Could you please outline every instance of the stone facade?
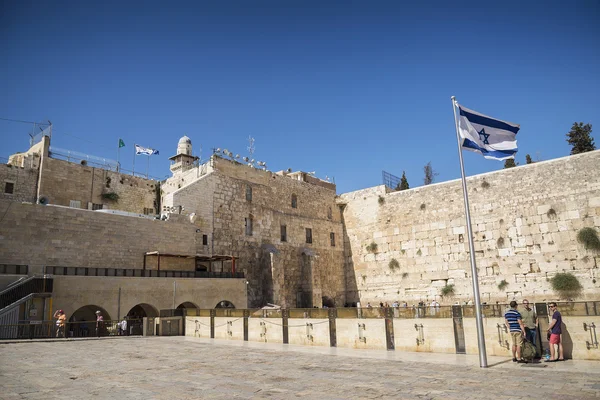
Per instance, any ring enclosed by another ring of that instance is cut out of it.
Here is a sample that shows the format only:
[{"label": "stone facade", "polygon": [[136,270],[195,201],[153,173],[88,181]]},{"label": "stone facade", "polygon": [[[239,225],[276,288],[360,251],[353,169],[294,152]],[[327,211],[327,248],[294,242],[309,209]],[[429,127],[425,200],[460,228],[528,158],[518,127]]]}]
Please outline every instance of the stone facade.
[{"label": "stone facade", "polygon": [[[232,255],[238,259],[237,270],[244,271],[249,282],[249,302],[251,306],[262,306],[269,301],[286,307],[305,307],[322,306],[323,302],[340,306],[345,303],[345,282],[341,215],[335,203],[335,186],[326,182],[320,185],[300,179],[302,175],[289,176],[252,168],[245,165],[214,156],[209,164],[184,172],[185,177],[175,173],[163,186],[163,204],[168,207],[182,207],[185,213],[195,214],[197,224],[202,233],[208,236],[208,244],[200,249],[205,253]],[[312,243],[307,243],[307,228],[312,232]],[[296,197],[296,208],[292,207],[292,196]],[[285,241],[282,240],[282,226],[285,226]]]},{"label": "stone facade", "polygon": [[0,199],[8,200],[18,202],[31,202],[35,201],[36,195],[36,189],[38,174],[38,170],[35,168],[22,167],[9,164],[0,164]]},{"label": "stone facade", "polygon": [[[588,153],[489,173],[467,178],[471,216],[481,296],[484,302],[503,301],[526,297],[534,300],[555,299],[548,279],[558,272],[568,271],[577,276],[584,287],[584,298],[596,299],[600,293],[600,284],[597,280],[600,253],[585,249],[575,238],[582,227],[600,227],[600,150]],[[382,186],[344,194],[338,200],[344,207],[343,215],[346,233],[348,297],[355,301],[378,303],[397,300],[413,303],[436,299],[444,303],[472,300],[470,262],[461,181],[456,180],[393,193]],[[441,298],[441,288],[447,284],[454,285],[455,297]],[[498,286],[504,280],[509,284],[501,290]],[[376,243],[376,250],[366,248],[372,243]],[[389,264],[394,258],[398,262],[397,267]]]}]

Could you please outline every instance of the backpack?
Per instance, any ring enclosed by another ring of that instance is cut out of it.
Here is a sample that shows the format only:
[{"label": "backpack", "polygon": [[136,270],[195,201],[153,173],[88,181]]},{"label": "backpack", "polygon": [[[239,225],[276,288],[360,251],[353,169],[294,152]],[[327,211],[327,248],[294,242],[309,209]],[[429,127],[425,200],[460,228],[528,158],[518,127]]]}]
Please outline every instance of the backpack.
[{"label": "backpack", "polygon": [[524,360],[531,361],[535,358],[537,351],[535,347],[530,341],[524,339],[521,351],[521,356]]}]

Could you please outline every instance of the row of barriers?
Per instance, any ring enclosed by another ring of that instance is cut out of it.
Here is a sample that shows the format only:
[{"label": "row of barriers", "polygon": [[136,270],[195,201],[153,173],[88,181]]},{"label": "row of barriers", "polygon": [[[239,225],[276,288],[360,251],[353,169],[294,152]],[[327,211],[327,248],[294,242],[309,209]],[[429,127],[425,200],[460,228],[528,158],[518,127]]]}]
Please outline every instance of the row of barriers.
[{"label": "row of barriers", "polygon": [[0,339],[33,339],[66,338],[103,337],[112,336],[138,336],[143,334],[143,320],[141,319],[127,319],[125,323],[117,320],[98,321],[87,321],[67,322],[63,325],[59,325],[56,321],[27,321],[27,323],[0,325]]}]

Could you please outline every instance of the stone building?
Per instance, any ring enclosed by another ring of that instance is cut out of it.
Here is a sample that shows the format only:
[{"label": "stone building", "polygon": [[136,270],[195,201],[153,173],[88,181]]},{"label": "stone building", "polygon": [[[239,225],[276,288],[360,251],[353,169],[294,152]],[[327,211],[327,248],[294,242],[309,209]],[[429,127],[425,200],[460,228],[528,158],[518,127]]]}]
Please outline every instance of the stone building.
[{"label": "stone building", "polygon": [[236,258],[236,269],[245,273],[248,281],[250,306],[261,306],[267,303],[275,303],[285,307],[339,306],[345,304],[345,283],[342,221],[340,211],[336,204],[335,184],[318,179],[306,173],[282,171],[275,173],[214,154],[207,163],[193,164],[196,160],[191,157],[191,140],[184,136],[178,143],[178,154],[172,158],[171,170],[173,175],[161,185],[163,209],[192,215],[198,228],[198,241],[202,241],[201,249],[204,254],[230,254]]},{"label": "stone building", "polygon": [[33,146],[26,152],[12,155],[7,163],[0,168],[0,181],[3,185],[0,197],[7,200],[33,202],[40,204],[51,204],[91,210],[108,209],[150,215],[157,213],[159,206],[159,182],[152,180],[121,173],[93,163],[76,155],[66,160],[60,159],[51,149],[49,136],[43,136],[41,141]]}]

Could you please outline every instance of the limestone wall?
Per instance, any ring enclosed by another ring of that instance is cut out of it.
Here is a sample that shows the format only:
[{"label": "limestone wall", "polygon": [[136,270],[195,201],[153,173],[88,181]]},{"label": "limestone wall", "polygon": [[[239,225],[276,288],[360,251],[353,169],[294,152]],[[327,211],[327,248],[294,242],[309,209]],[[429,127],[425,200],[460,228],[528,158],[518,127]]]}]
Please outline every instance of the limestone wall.
[{"label": "limestone wall", "polygon": [[[474,176],[467,179],[476,256],[482,301],[491,302],[527,297],[534,300],[555,299],[548,279],[558,272],[568,271],[576,275],[584,286],[584,298],[597,298],[600,293],[600,284],[597,280],[600,253],[586,250],[576,239],[577,232],[584,227],[600,228],[600,150],[579,155]],[[461,181],[457,180],[398,192],[389,192],[382,186],[341,195],[340,202],[346,205],[343,214],[346,232],[348,296],[354,301],[377,303],[398,300],[413,303],[435,299],[445,304],[472,299],[471,275]],[[440,298],[441,288],[447,284],[454,284],[455,296],[451,298]],[[509,284],[501,290],[497,287],[503,279]],[[366,249],[372,243],[376,243],[376,251]],[[394,258],[398,263],[397,269],[389,264]]]},{"label": "limestone wall", "polygon": [[[90,166],[86,166],[61,160],[44,157],[42,163],[41,177],[39,191],[40,195],[48,198],[50,204],[69,206],[71,200],[79,201],[81,208],[88,209],[88,203],[101,204],[106,208],[138,213],[144,213],[145,209],[152,209],[153,213],[158,213],[157,194],[158,187],[156,181],[132,176]],[[117,201],[103,198],[103,194],[115,193],[119,197]]]},{"label": "limestone wall", "polygon": [[129,268],[143,268],[143,254],[148,251],[156,251],[181,254],[195,254],[196,240],[196,226],[184,220],[180,221],[173,220],[165,221],[100,213],[93,211],[55,206],[45,206],[34,204],[24,204],[0,200],[0,215],[4,215],[0,225],[0,262],[7,264],[27,264],[31,266],[53,265],[58,266]]},{"label": "limestone wall", "polygon": [[[36,198],[37,168],[22,167],[9,164],[0,164],[0,199],[18,202],[34,202]],[[13,194],[6,193],[6,183],[13,183]]]},{"label": "limestone wall", "polygon": [[[343,252],[343,233],[339,209],[335,203],[335,192],[330,189],[269,172],[255,169],[215,157],[212,171],[190,184],[164,196],[165,205],[183,206],[186,213],[196,213],[200,235],[209,234],[208,246],[198,246],[198,253],[229,254],[238,258],[236,269],[245,272],[249,283],[249,299],[251,306],[262,306],[269,301],[284,306],[320,306],[324,296],[343,306],[345,300],[345,282]],[[306,243],[306,228],[312,229],[312,243]],[[281,225],[286,225],[286,242],[281,241]],[[252,235],[246,234],[246,224],[252,219]],[[246,193],[248,186],[252,191],[252,200],[247,200]],[[297,207],[292,207],[292,195],[296,195]],[[334,246],[331,242],[331,232],[334,236]]]}]

